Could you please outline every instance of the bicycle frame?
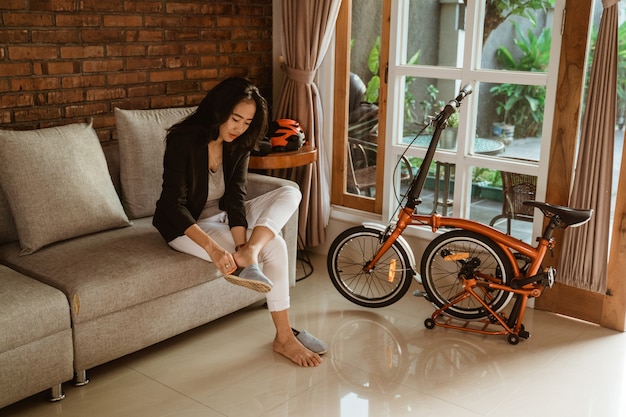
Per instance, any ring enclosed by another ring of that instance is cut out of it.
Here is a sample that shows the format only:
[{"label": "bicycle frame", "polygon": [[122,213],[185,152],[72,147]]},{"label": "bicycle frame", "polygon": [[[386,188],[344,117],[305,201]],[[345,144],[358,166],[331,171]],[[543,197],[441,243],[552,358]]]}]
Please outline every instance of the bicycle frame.
[{"label": "bicycle frame", "polygon": [[[552,251],[554,244],[552,233],[556,225],[551,219],[535,247],[491,227],[473,220],[443,216],[437,213],[429,215],[418,214],[416,208],[421,202],[419,196],[424,186],[430,165],[433,159],[442,130],[445,129],[448,117],[456,111],[462,99],[472,91],[470,86],[465,86],[454,100],[450,101],[434,119],[435,129],[422,164],[407,193],[407,201],[400,209],[394,228],[388,227],[384,235],[381,246],[373,258],[363,266],[363,271],[368,272],[373,270],[382,257],[401,236],[408,226],[429,226],[434,233],[441,228],[461,229],[477,233],[490,239],[504,251],[514,272],[512,282],[506,285],[499,283],[496,277],[484,277],[486,281],[479,281],[472,277],[461,277],[463,290],[455,296],[445,305],[435,311],[427,324],[437,325],[485,334],[509,334],[509,342],[515,344],[521,337],[528,338],[528,333],[523,330],[522,322],[525,309],[529,298],[540,296],[544,289],[546,281],[540,266],[549,248]],[[450,324],[451,318],[442,324],[435,321],[446,309],[469,297],[474,297],[491,315],[482,329],[474,329],[466,325],[458,326]],[[493,310],[476,292],[476,288],[501,290],[517,295],[510,318]],[[528,267],[523,273],[514,254],[518,253],[531,260]],[[498,322],[504,329],[497,331],[487,330],[486,326]],[[551,278],[553,280],[553,270],[550,270]]]}]

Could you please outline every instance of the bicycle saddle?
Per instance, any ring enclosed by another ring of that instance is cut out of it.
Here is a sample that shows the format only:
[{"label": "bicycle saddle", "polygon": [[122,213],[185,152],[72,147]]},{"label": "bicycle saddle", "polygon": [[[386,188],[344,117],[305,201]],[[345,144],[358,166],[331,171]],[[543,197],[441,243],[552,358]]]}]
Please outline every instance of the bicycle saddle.
[{"label": "bicycle saddle", "polygon": [[527,206],[532,206],[541,210],[546,217],[556,217],[558,218],[556,222],[557,226],[562,228],[579,226],[590,220],[594,210],[588,209],[578,209],[541,202],[535,201],[524,201],[523,204]]}]

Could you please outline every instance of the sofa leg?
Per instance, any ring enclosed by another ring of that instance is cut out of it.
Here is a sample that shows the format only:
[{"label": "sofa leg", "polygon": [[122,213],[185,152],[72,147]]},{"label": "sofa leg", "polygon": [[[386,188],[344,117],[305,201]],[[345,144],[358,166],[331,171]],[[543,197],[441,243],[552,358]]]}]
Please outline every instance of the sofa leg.
[{"label": "sofa leg", "polygon": [[83,386],[89,383],[89,379],[87,377],[86,369],[81,371],[76,372],[75,386]]},{"label": "sofa leg", "polygon": [[52,402],[56,402],[61,400],[65,398],[65,395],[62,390],[62,384],[58,384],[58,385],[51,387],[50,392],[51,393],[50,400]]}]

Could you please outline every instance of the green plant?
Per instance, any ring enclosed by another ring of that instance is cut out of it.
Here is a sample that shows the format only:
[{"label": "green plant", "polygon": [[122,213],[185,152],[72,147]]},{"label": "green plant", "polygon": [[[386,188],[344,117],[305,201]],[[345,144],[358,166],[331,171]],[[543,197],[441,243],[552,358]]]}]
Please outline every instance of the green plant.
[{"label": "green plant", "polygon": [[[524,85],[504,83],[491,88],[490,93],[499,99],[496,111],[502,122],[515,126],[515,136],[520,137],[533,137],[539,135],[542,127],[545,102],[545,86]],[[496,58],[502,67],[507,70],[534,72],[535,71],[546,71],[549,61],[549,56],[551,41],[551,33],[550,28],[544,28],[538,37],[529,29],[525,35],[516,23],[513,23],[518,36],[513,40],[522,54],[517,59],[504,45],[496,50]]]},{"label": "green plant", "polygon": [[550,8],[554,7],[555,0],[487,0],[485,4],[485,19],[483,35],[483,44],[487,39],[492,31],[496,29],[499,25],[510,17],[515,16],[520,16],[525,18],[535,26],[536,24],[536,12],[541,9],[545,12]]},{"label": "green plant", "polygon": [[[423,120],[424,124],[429,124],[429,116],[433,116],[440,111],[445,106],[446,102],[438,98],[439,90],[433,84],[429,84],[426,88],[426,94],[425,99],[420,102],[420,105],[423,111]],[[459,119],[459,115],[457,111],[448,118],[447,125],[449,127],[458,127]]]}]

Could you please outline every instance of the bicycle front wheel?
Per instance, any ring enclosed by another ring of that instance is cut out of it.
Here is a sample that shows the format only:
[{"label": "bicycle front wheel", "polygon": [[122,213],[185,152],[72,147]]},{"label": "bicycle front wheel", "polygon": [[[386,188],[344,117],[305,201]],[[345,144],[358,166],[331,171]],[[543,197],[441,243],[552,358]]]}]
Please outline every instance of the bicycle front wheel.
[{"label": "bicycle front wheel", "polygon": [[368,271],[364,270],[364,266],[375,256],[382,244],[384,233],[379,230],[363,226],[356,226],[341,233],[331,244],[327,259],[327,267],[332,283],[342,296],[354,303],[361,306],[375,308],[391,305],[400,299],[409,289],[414,272],[410,264],[409,258],[405,250],[400,243],[394,242],[391,247],[376,264],[373,269]]},{"label": "bicycle front wheel", "polygon": [[[434,239],[427,247],[424,252],[421,263],[422,281],[429,301],[438,308],[446,307],[444,311],[451,316],[463,319],[472,320],[486,317],[491,314],[477,299],[471,296],[453,304],[449,305],[453,300],[465,293],[461,278],[476,279],[480,284],[487,283],[509,284],[514,274],[512,265],[503,250],[490,239],[477,233],[461,230],[454,230],[443,234]],[[474,290],[493,311],[497,312],[503,309],[512,297],[513,293],[503,290],[491,289],[484,285],[478,285]]]}]

